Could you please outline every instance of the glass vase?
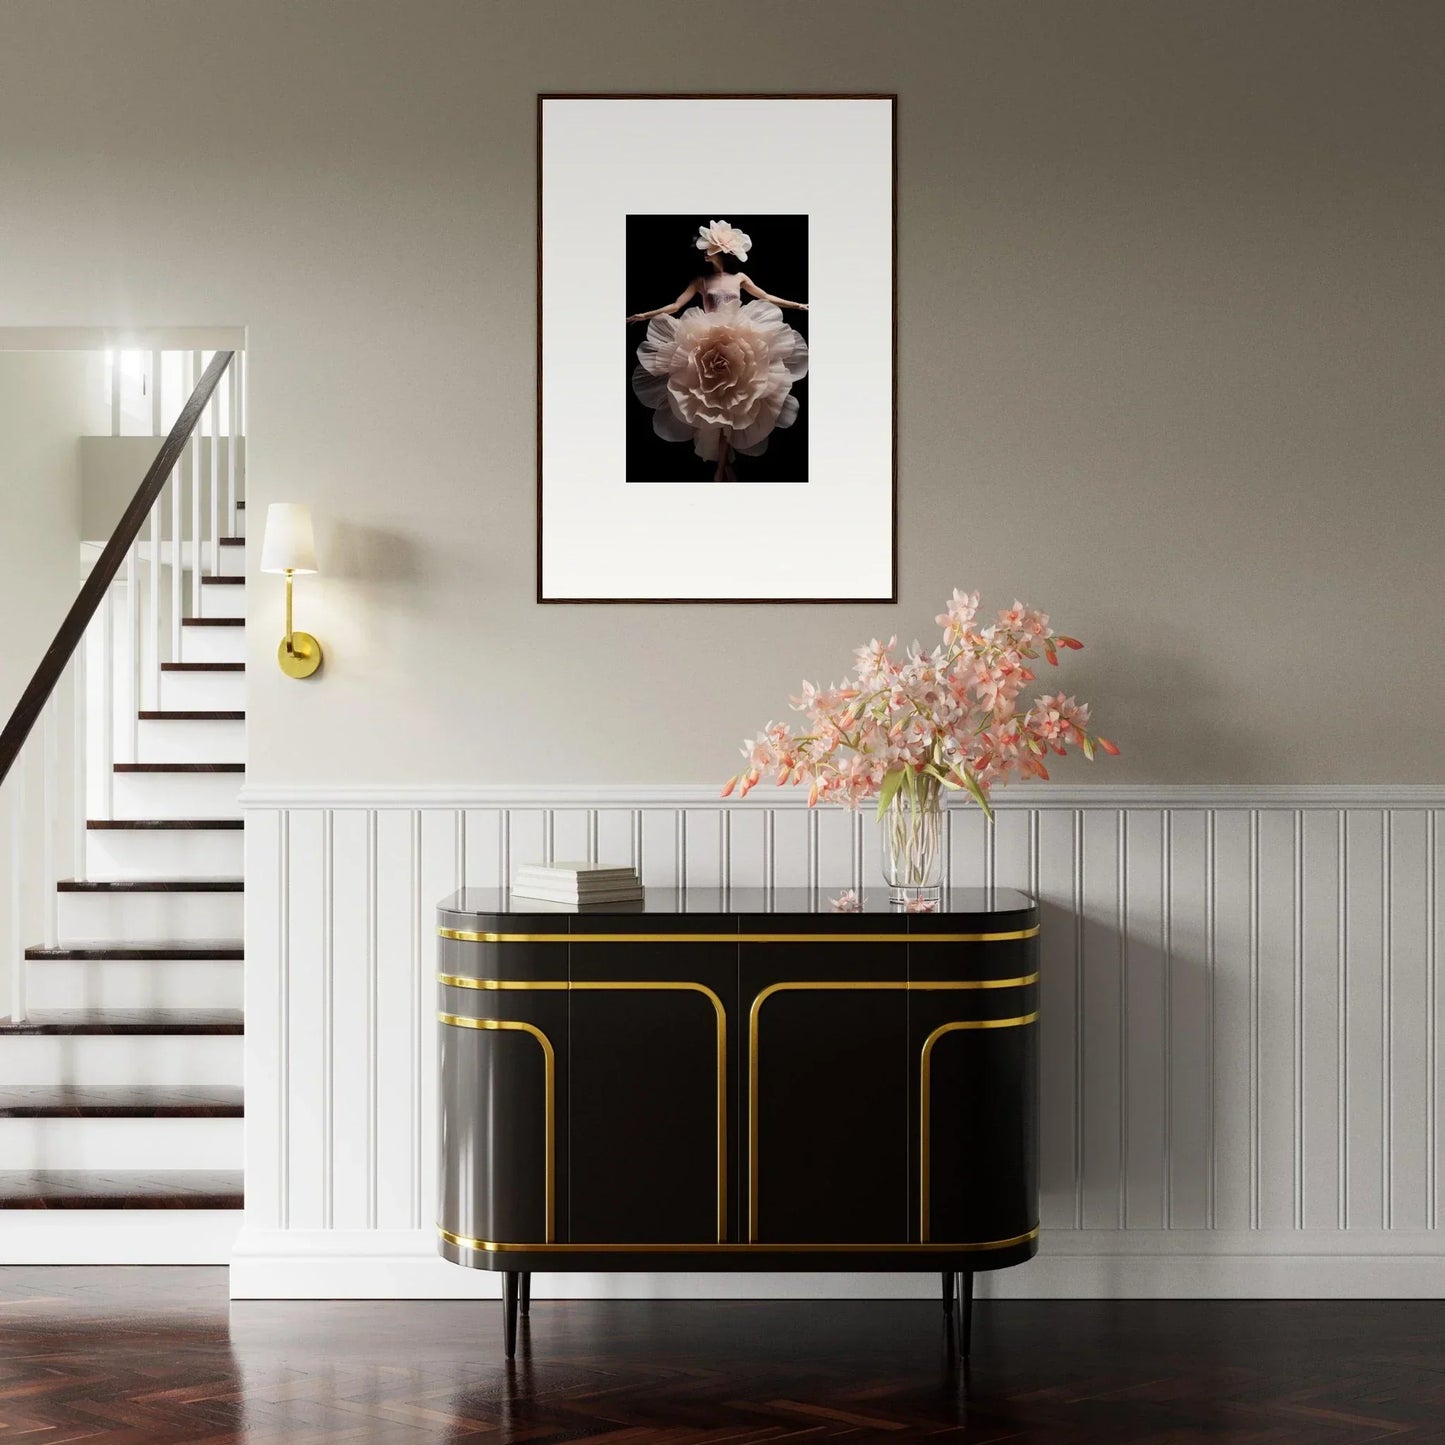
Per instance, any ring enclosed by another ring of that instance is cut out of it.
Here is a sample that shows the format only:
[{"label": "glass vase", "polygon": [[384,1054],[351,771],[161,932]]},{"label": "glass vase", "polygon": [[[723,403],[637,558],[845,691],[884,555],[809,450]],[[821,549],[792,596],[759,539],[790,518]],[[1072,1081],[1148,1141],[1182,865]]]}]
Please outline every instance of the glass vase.
[{"label": "glass vase", "polygon": [[883,870],[893,906],[921,908],[938,905],[942,895],[945,817],[940,792],[933,788],[913,796],[901,787],[883,814],[880,825],[883,830]]}]

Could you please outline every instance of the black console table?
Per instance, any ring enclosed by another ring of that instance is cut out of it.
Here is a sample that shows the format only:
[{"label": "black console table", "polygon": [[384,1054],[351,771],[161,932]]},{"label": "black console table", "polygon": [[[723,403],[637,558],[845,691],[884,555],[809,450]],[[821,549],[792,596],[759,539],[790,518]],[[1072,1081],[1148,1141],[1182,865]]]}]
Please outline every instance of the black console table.
[{"label": "black console table", "polygon": [[935,914],[892,911],[881,897],[854,914],[832,911],[826,894],[650,890],[645,905],[561,911],[489,890],[463,890],[439,906],[438,953],[441,1130],[439,1250],[456,1265],[504,1272],[506,1351],[514,1353],[517,1315],[527,1313],[531,1271],[925,1270],[943,1275],[944,1309],[966,1354],[973,1273],[1021,1263],[1037,1252],[1038,906],[1018,892],[954,891]]}]

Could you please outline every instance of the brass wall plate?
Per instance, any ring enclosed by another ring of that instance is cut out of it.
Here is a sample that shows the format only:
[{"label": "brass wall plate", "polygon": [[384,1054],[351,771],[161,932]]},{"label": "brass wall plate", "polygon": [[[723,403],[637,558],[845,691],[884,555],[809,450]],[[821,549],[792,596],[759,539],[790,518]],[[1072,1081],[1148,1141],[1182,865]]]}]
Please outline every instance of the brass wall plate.
[{"label": "brass wall plate", "polygon": [[313,635],[299,630],[291,634],[289,649],[285,638],[279,643],[277,656],[280,668],[289,677],[303,679],[315,673],[322,664],[323,656],[321,645]]}]

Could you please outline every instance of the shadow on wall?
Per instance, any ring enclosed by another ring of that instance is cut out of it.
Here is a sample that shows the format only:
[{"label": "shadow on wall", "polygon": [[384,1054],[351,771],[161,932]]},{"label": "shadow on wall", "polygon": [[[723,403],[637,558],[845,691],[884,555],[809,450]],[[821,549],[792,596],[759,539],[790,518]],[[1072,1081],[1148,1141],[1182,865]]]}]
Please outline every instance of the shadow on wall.
[{"label": "shadow on wall", "polygon": [[401,647],[421,616],[428,615],[428,599],[423,585],[427,570],[415,534],[331,518],[319,543],[322,612],[317,633],[325,639],[329,666],[348,658],[355,663],[373,651],[388,653]]},{"label": "shadow on wall", "polygon": [[327,575],[347,585],[363,584],[369,589],[385,590],[396,586],[413,587],[423,574],[420,549],[411,534],[384,528],[361,525],[342,519],[332,521],[328,530],[325,559]]},{"label": "shadow on wall", "polygon": [[1067,669],[1038,668],[1040,689],[1062,691],[1094,704],[1094,725],[1124,748],[1124,757],[1108,765],[1128,772],[1102,776],[1074,764],[1065,777],[1107,785],[1116,781],[1136,782],[1176,775],[1178,770],[1163,757],[1130,747],[1129,718],[1168,719],[1167,730],[1153,732],[1189,754],[1189,774],[1206,779],[1228,778],[1238,784],[1275,782],[1290,775],[1290,739],[1230,707],[1227,701],[1237,690],[1228,684],[1229,650],[1222,644],[1216,652],[1202,653],[1165,627],[1153,629],[1147,639],[1148,664],[1122,668],[1119,658],[1138,623],[1122,614],[1099,631],[1108,637],[1110,685],[1097,681],[1089,651],[1070,657]]},{"label": "shadow on wall", "polygon": [[[1211,969],[1209,936],[1201,918],[1173,920],[1168,904],[1170,853],[1166,832],[1144,838],[1117,833],[1100,841],[1123,860],[1123,870],[1098,879],[1109,899],[1088,898],[1080,915],[1065,901],[1042,900],[1040,1081],[1042,1130],[1040,1166],[1041,1219],[1046,1229],[1106,1231],[1208,1230],[1214,1213],[1215,1049],[1213,1020],[1219,1009],[1248,1012],[1247,985],[1237,957]],[[1078,869],[1089,892],[1097,885]]]}]

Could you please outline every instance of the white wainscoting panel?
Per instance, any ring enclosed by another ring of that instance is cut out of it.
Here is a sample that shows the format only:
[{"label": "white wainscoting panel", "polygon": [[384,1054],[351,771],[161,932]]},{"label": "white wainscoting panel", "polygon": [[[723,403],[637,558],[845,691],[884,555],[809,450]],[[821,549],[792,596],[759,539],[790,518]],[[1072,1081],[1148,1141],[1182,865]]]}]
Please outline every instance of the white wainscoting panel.
[{"label": "white wainscoting panel", "polygon": [[[1445,1237],[1440,1232],[1440,828],[1445,788],[1049,788],[1002,793],[993,827],[971,806],[950,813],[947,868],[955,885],[994,884],[1035,892],[1043,904],[1041,1257],[981,1283],[1002,1295],[1445,1295]],[[247,794],[247,1208],[231,1276],[235,1296],[482,1296],[496,1293],[495,1277],[447,1266],[434,1257],[434,906],[457,886],[502,886],[516,866],[551,857],[633,862],[648,885],[880,887],[877,831],[869,818],[802,807],[791,793],[723,804],[705,788],[258,790]],[[539,1276],[538,1294],[931,1294],[936,1279],[900,1276]]]}]

